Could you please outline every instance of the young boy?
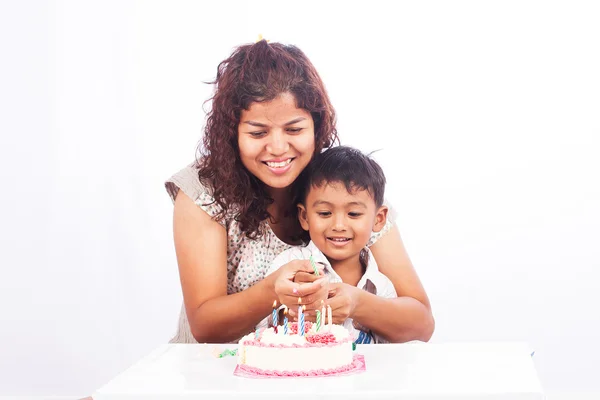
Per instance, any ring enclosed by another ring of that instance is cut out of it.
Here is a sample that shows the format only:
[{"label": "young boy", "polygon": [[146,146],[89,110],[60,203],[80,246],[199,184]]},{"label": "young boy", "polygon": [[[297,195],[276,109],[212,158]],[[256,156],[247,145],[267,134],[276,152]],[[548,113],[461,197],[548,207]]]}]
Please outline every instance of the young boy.
[{"label": "young boy", "polygon": [[[299,177],[299,220],[302,227],[310,235],[310,242],[305,246],[298,246],[285,251],[275,258],[267,275],[294,259],[308,259],[312,256],[314,262],[323,264],[325,273],[332,284],[342,282],[362,289],[375,295],[387,298],[396,298],[397,294],[391,281],[379,271],[374,258],[367,247],[372,233],[381,231],[386,222],[388,209],[383,203],[385,186],[385,177],[381,168],[376,162],[356,149],[344,146],[340,146],[328,150],[316,156]],[[355,343],[382,343],[387,341],[365,328],[355,324],[348,318],[343,325],[354,335]],[[259,326],[266,326],[269,319],[264,319]]]}]

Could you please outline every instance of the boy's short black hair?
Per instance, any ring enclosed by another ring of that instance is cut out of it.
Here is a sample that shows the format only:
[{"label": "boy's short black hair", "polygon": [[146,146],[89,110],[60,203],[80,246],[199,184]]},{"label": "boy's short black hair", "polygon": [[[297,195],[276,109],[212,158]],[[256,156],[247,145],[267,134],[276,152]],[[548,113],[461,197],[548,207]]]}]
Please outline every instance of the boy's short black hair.
[{"label": "boy's short black hair", "polygon": [[301,174],[298,179],[297,198],[298,202],[304,204],[308,195],[310,188],[314,186],[318,187],[328,183],[339,182],[344,184],[349,193],[358,190],[367,190],[374,200],[377,208],[383,205],[386,180],[382,169],[377,162],[357,149],[346,146],[338,146],[326,150],[315,156]]}]

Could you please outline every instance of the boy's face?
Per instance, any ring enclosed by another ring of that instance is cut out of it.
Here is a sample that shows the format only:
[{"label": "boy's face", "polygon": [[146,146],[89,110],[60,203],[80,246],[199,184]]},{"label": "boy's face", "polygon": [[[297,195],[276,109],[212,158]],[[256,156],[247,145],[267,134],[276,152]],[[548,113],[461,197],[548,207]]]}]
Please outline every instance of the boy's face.
[{"label": "boy's face", "polygon": [[365,247],[369,240],[372,232],[379,232],[386,223],[387,207],[383,206],[377,208],[374,200],[367,190],[357,190],[349,193],[343,183],[334,182],[317,187],[313,186],[309,191],[304,205],[299,205],[299,219],[303,229],[308,231],[313,242],[328,258],[338,261],[344,260],[359,254],[361,249]]}]

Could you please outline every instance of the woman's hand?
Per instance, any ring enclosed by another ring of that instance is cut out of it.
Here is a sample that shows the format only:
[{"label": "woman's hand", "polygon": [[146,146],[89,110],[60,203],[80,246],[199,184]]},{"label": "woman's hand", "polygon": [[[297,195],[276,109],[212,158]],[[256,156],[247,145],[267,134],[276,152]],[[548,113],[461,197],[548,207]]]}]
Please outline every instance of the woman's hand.
[{"label": "woman's hand", "polygon": [[[312,275],[313,269],[309,260],[293,260],[278,269],[276,273],[274,287],[279,303],[284,304],[288,307],[288,313],[290,317],[294,317],[299,304],[306,305],[307,311],[315,309],[320,306],[322,300],[326,299],[328,291],[327,285],[328,281],[324,274],[323,268],[318,266],[320,276],[315,279],[308,279],[306,275]],[[300,276],[301,283],[295,282],[296,276]],[[299,297],[301,300],[300,304],[298,301]]]},{"label": "woman's hand", "polygon": [[[321,264],[317,264],[317,268],[319,271],[319,275],[315,275],[312,269],[310,273],[304,272],[299,272],[295,275],[294,282],[300,284],[302,289],[306,289],[304,285],[311,284],[314,282],[320,282],[322,287],[319,291],[309,297],[301,296],[301,304],[305,305],[305,317],[307,321],[315,322],[316,316],[316,310],[321,310],[323,303],[328,299],[329,285],[329,275],[325,274]],[[297,321],[297,307],[298,303],[295,304],[297,305],[289,310],[289,315],[291,316],[293,321]]]}]

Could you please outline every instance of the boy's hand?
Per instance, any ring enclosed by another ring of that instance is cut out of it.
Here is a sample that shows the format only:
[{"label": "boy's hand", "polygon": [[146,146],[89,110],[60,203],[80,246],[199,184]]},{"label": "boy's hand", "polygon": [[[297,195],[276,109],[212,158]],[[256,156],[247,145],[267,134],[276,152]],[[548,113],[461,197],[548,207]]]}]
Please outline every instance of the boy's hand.
[{"label": "boy's hand", "polygon": [[344,283],[333,283],[329,285],[329,297],[327,304],[331,306],[332,310],[332,322],[335,324],[343,324],[348,318],[352,319],[357,299],[357,294],[360,289]]}]

